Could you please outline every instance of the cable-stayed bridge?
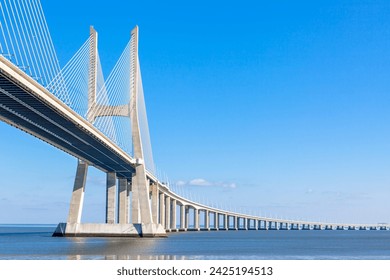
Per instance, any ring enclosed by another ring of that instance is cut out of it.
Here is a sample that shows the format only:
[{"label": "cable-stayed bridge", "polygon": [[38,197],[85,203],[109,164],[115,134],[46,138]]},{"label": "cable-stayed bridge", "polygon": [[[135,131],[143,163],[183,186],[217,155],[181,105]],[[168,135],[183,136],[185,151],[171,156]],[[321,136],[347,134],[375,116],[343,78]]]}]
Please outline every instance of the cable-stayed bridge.
[{"label": "cable-stayed bridge", "polygon": [[[65,66],[60,67],[41,5],[39,0],[23,1],[0,0],[0,7],[0,119],[78,158],[78,163],[67,222],[59,224],[54,235],[79,236],[165,236],[167,231],[206,230],[236,230],[240,229],[271,230],[318,230],[333,229],[390,230],[390,224],[342,224],[276,219],[232,212],[204,205],[182,197],[172,191],[167,184],[160,181],[155,172],[148,126],[138,53],[138,27],[132,29],[128,43],[109,76],[105,79],[103,75],[98,49],[98,35],[94,28],[90,27],[90,36]],[[106,187],[106,210],[105,223],[97,224],[85,224],[81,222],[84,193],[86,189],[86,180],[89,166],[94,166],[107,174]]]}]

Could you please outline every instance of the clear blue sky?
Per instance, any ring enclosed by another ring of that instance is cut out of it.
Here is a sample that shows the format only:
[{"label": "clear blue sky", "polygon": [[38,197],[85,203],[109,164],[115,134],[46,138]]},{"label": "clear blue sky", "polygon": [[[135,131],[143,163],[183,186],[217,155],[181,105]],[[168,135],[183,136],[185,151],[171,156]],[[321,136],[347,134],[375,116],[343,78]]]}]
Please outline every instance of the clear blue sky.
[{"label": "clear blue sky", "polygon": [[[191,192],[192,197],[248,212],[277,217],[344,222],[390,222],[390,79],[390,1],[168,1],[57,1],[41,0],[61,65],[65,63],[89,36],[89,25],[94,25],[99,33],[99,52],[106,76],[127,43],[131,29],[137,24],[140,29],[140,61],[155,162],[182,191]],[[56,223],[66,220],[76,167],[76,159],[4,123],[0,123],[0,223]],[[91,168],[87,185],[83,221],[99,222],[104,220],[104,174]]]}]

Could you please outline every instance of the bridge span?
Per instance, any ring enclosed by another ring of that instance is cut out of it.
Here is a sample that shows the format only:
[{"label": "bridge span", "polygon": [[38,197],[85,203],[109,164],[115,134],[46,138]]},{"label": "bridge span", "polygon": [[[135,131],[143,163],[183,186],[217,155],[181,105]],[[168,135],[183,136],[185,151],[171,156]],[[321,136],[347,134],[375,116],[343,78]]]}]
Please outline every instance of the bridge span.
[{"label": "bridge span", "polygon": [[[53,70],[55,74],[47,77],[45,85],[31,73],[27,73],[25,69],[36,69],[34,59],[24,58],[13,49],[9,49],[0,56],[0,120],[32,135],[75,157],[78,161],[67,221],[59,224],[54,234],[56,236],[129,236],[158,237],[168,236],[166,232],[212,230],[390,230],[390,224],[342,224],[279,219],[249,215],[219,209],[201,204],[182,197],[171,190],[168,184],[162,183],[155,174],[151,158],[151,152],[138,55],[138,27],[132,30],[129,42],[113,71],[106,81],[103,80],[99,62],[97,32],[91,26],[89,38],[63,70]],[[87,174],[89,166],[93,166],[106,173],[106,207],[104,223],[82,223],[82,213]],[[27,50],[24,54],[37,52],[29,40],[35,40],[38,35],[23,38],[3,29],[0,35],[1,46],[11,46],[16,41]],[[16,21],[9,15],[0,19],[0,28],[9,24],[17,24],[22,29],[24,25]],[[118,122],[125,120],[125,131],[115,126]],[[30,12],[22,10],[20,5],[13,7],[21,14]],[[121,140],[130,140],[131,150],[127,149],[129,145]],[[34,33],[29,28],[23,31]],[[19,62],[28,63],[27,67]]]},{"label": "bridge span", "polygon": [[[263,216],[249,215],[220,209],[201,204],[180,196],[174,192],[167,185],[157,181],[150,181],[149,190],[150,201],[153,221],[161,225],[166,233],[175,232],[198,231],[216,231],[239,230],[343,230],[390,230],[390,224],[370,224],[348,223],[333,223],[318,221],[310,221],[286,219],[271,218]],[[129,237],[142,236],[141,224],[129,224],[128,220],[123,220],[119,219],[115,222],[120,227],[127,230],[119,234],[112,231],[106,232],[102,224],[78,224],[78,231],[73,233],[66,233],[65,230],[68,225],[64,223],[60,223],[54,235],[59,236],[123,236]],[[160,238],[165,234],[159,234]]]},{"label": "bridge span", "polygon": [[[278,219],[244,214],[220,209],[197,203],[182,197],[171,191],[167,186],[163,185],[153,184],[151,187],[151,193],[154,217],[157,220],[163,225],[167,232],[187,231],[234,230],[390,230],[390,224],[378,224],[334,223],[285,219]],[[199,223],[202,218],[203,224]]]}]

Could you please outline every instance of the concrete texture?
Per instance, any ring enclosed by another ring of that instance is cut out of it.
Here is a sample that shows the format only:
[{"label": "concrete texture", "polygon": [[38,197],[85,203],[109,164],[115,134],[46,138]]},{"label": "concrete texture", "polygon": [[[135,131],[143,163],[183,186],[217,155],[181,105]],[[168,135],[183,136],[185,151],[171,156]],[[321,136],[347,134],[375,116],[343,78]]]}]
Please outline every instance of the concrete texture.
[{"label": "concrete texture", "polygon": [[116,197],[116,176],[115,172],[108,172],[107,174],[106,187],[106,223],[110,224],[114,224],[115,222],[115,217]]},{"label": "concrete texture", "polygon": [[152,215],[153,223],[159,224],[158,223],[158,194],[159,192],[157,184],[153,184],[150,186],[152,195],[151,194],[151,199]]},{"label": "concrete texture", "polygon": [[170,229],[171,221],[171,200],[169,196],[166,196],[165,199],[165,229]]},{"label": "concrete texture", "polygon": [[175,231],[176,229],[176,224],[177,214],[176,216],[177,210],[177,201],[174,199],[172,199],[171,206],[171,218],[170,229]]},{"label": "concrete texture", "polygon": [[160,223],[165,229],[165,197],[164,193],[160,193],[159,198],[160,215]]},{"label": "concrete texture", "polygon": [[81,218],[84,198],[85,186],[88,168],[88,164],[80,160],[79,159],[76,174],[73,191],[71,199],[68,217],[67,222],[70,223],[81,223]]},{"label": "concrete texture", "polygon": [[127,188],[128,184],[127,183],[127,179],[123,178],[121,178],[117,181],[119,181],[118,203],[118,222],[121,224],[125,224],[129,223],[128,215],[129,211],[128,206],[128,200],[129,200]]}]

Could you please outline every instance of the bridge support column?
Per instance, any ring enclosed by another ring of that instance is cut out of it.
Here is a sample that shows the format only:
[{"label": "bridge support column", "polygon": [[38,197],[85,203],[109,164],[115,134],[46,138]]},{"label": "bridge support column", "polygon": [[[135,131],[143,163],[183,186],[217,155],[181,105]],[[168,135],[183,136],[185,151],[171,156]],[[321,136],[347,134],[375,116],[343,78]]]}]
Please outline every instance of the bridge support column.
[{"label": "bridge support column", "polygon": [[208,230],[209,232],[210,228],[210,223],[209,214],[209,210],[205,210],[204,215],[205,213],[205,230]]},{"label": "bridge support column", "polygon": [[189,206],[188,206],[186,207],[185,208],[185,227],[187,231],[189,228]]},{"label": "bridge support column", "polygon": [[185,205],[182,204],[180,207],[180,230],[185,231],[187,230],[185,222],[185,217],[186,213],[185,209]]},{"label": "bridge support column", "polygon": [[115,200],[116,192],[116,176],[115,172],[108,172],[107,175],[107,179],[106,184],[107,182],[106,189],[106,223],[110,224],[114,224],[115,222],[115,214],[116,198]]},{"label": "bridge support column", "polygon": [[197,232],[198,231],[200,230],[199,223],[199,210],[195,208],[194,209],[194,228]]},{"label": "bridge support column", "polygon": [[234,229],[237,230],[238,230],[238,218],[239,217],[235,216],[233,218]]},{"label": "bridge support column", "polygon": [[130,198],[132,189],[131,180],[127,179],[126,181],[127,183],[127,196],[126,205],[127,203],[126,208],[127,209],[126,211],[128,216],[127,219],[128,223],[132,222],[130,220],[131,218],[130,214],[131,206],[131,200]]},{"label": "bridge support column", "polygon": [[259,222],[256,218],[254,221],[255,225],[253,226],[255,226],[255,230],[258,230],[259,228]]},{"label": "bridge support column", "polygon": [[153,223],[157,224],[159,223],[158,218],[158,197],[159,191],[158,186],[157,184],[153,184],[149,187],[151,187],[151,193],[152,193],[151,197],[152,215]]},{"label": "bridge support column", "polygon": [[129,222],[128,217],[128,211],[129,213],[128,204],[129,206],[128,201],[129,200],[128,193],[128,186],[127,179],[123,178],[121,178],[117,181],[119,181],[118,203],[118,222],[121,224],[126,224]]},{"label": "bridge support column", "polygon": [[165,226],[166,222],[165,224],[165,194],[162,192],[161,191],[159,198],[160,202],[159,200],[160,212],[159,210],[160,214],[160,224],[164,227],[162,228],[166,228]]},{"label": "bridge support column", "polygon": [[153,236],[161,234],[163,230],[158,230],[158,225],[153,223],[152,213],[152,209],[150,201],[149,185],[148,181],[146,177],[146,173],[145,168],[143,164],[140,164],[135,167],[135,172],[132,177],[132,223],[138,224],[142,224],[144,234],[148,236]]},{"label": "bridge support column", "polygon": [[219,230],[219,214],[218,212],[214,212],[214,225],[216,230]]},{"label": "bridge support column", "polygon": [[225,230],[228,230],[229,228],[229,219],[227,218],[229,218],[227,213],[225,214],[224,215],[224,226]]},{"label": "bridge support column", "polygon": [[132,196],[131,207],[132,205],[131,217],[132,223],[141,223],[140,218],[139,199],[139,193],[138,188],[136,184],[137,179],[135,174],[133,174],[131,181]]},{"label": "bridge support column", "polygon": [[80,160],[79,159],[78,163],[75,180],[70,205],[67,223],[81,223],[81,218],[84,198],[85,186],[88,168],[88,164]]},{"label": "bridge support column", "polygon": [[170,230],[171,220],[171,198],[168,196],[166,196],[165,199],[165,229]]},{"label": "bridge support column", "polygon": [[172,199],[172,212],[171,229],[172,231],[176,231],[176,222],[177,216],[176,218],[177,208],[176,210],[177,206],[177,201],[174,199]]}]

